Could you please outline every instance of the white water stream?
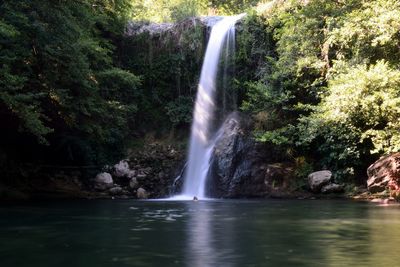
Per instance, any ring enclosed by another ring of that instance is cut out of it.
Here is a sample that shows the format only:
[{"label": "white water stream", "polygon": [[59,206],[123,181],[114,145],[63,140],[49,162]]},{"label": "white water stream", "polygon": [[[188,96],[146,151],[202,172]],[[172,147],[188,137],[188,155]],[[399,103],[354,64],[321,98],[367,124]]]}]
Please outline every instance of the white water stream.
[{"label": "white water stream", "polygon": [[193,199],[195,195],[199,199],[206,199],[205,184],[210,165],[210,161],[216,138],[213,122],[215,121],[216,105],[217,77],[220,59],[222,55],[222,51],[225,45],[227,50],[226,53],[230,53],[229,49],[235,49],[231,44],[234,43],[235,35],[235,23],[246,14],[241,14],[236,16],[225,17],[216,23],[212,28],[207,47],[203,63],[197,94],[191,131],[190,143],[187,166],[184,177],[184,186],[182,195],[174,197],[176,199]]}]

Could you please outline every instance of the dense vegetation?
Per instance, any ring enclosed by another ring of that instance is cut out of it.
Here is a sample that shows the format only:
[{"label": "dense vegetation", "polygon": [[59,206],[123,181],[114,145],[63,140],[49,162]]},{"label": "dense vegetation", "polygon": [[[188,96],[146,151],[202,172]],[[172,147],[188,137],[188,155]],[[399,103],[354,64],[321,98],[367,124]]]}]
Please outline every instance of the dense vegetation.
[{"label": "dense vegetation", "polygon": [[346,179],[353,177],[365,178],[365,169],[375,159],[383,154],[399,150],[399,106],[400,94],[399,79],[400,5],[398,1],[385,0],[373,1],[354,0],[340,1],[278,1],[258,7],[275,41],[274,52],[260,67],[260,78],[248,83],[248,99],[243,103],[243,108],[254,113],[259,120],[257,135],[260,140],[275,144],[290,156],[301,162],[302,168],[329,168],[336,171],[337,176]]},{"label": "dense vegetation", "polygon": [[[0,118],[2,122],[0,137],[0,167],[5,174],[16,163],[79,165],[101,165],[121,157],[129,146],[131,140],[151,132],[163,135],[180,132],[187,133],[207,35],[206,30],[187,18],[203,14],[231,14],[247,11],[249,15],[238,28],[236,62],[236,78],[231,89],[238,93],[241,109],[254,117],[256,138],[273,146],[280,156],[296,163],[298,176],[302,178],[310,169],[329,168],[344,180],[364,179],[366,167],[381,155],[400,150],[400,3],[395,0],[345,0],[335,1],[313,0],[277,0],[269,2],[245,0],[210,1],[200,0],[117,0],[81,0],[77,1],[7,0],[0,3]],[[178,22],[169,33],[155,36],[148,33],[130,36],[124,35],[127,23],[131,19],[144,23],[157,22]]]},{"label": "dense vegetation", "polygon": [[0,77],[0,117],[2,122],[1,141],[1,161],[4,170],[12,168],[10,162],[21,161],[33,163],[71,164],[88,165],[97,164],[120,154],[124,148],[124,140],[134,126],[133,118],[137,111],[137,99],[140,89],[140,77],[120,67],[118,55],[115,50],[123,35],[128,12],[131,5],[129,1],[40,1],[3,1],[0,7],[0,60],[1,64]]}]

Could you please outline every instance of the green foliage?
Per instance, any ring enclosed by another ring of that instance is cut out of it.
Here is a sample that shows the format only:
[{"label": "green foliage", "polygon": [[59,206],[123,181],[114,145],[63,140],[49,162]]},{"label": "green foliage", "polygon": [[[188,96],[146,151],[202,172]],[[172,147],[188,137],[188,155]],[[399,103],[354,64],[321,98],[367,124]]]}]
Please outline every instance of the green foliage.
[{"label": "green foliage", "polygon": [[202,0],[132,0],[133,10],[134,8],[133,17],[134,20],[160,23],[167,22],[179,22],[189,17],[193,17],[203,15],[231,15],[243,13],[248,10],[258,2],[258,0],[220,0],[216,1]]},{"label": "green foliage", "polygon": [[259,5],[258,11],[265,20],[266,30],[275,40],[263,48],[269,51],[261,64],[257,64],[257,78],[246,79],[243,83],[248,88],[241,108],[254,114],[256,129],[256,136],[261,141],[272,144],[284,151],[291,149],[295,156],[303,157],[316,168],[330,168],[336,171],[336,176],[344,178],[363,173],[365,167],[380,155],[400,150],[399,137],[398,113],[399,99],[398,69],[400,65],[399,44],[400,7],[398,1],[389,0],[367,1],[358,0],[332,1],[314,0],[308,1],[293,0],[289,1],[276,1]]},{"label": "green foliage", "polygon": [[243,13],[243,12],[248,11],[260,1],[257,0],[212,0],[208,2],[209,7],[215,10],[217,14],[224,15],[231,15]]},{"label": "green foliage", "polygon": [[140,21],[147,21],[159,23],[166,22],[180,21],[186,18],[200,15],[205,13],[207,9],[207,5],[208,1],[204,0],[139,0],[133,0],[134,14],[133,19]]},{"label": "green foliage", "polygon": [[138,108],[141,112],[137,115],[142,127],[149,130],[166,131],[171,130],[173,127],[182,126],[188,127],[191,120],[192,110],[198,82],[203,55],[204,55],[205,43],[204,27],[196,21],[190,20],[186,20],[176,24],[171,30],[159,35],[151,35],[145,33],[125,39],[123,43],[122,49],[124,53],[122,57],[122,63],[124,67],[137,74],[141,75],[142,79],[142,84],[145,89],[140,96],[140,100],[138,104]]},{"label": "green foliage", "polygon": [[351,11],[339,20],[336,27],[331,30],[327,41],[333,46],[337,48],[336,55],[337,59],[342,59],[346,58],[347,60],[356,61],[361,63],[367,60],[371,63],[383,58],[391,62],[398,62],[400,39],[399,33],[400,21],[400,2],[393,0],[380,0],[378,1],[363,1],[361,7]]},{"label": "green foliage", "polygon": [[[126,0],[113,1],[109,0],[93,1],[86,0],[78,1],[23,1],[4,1],[0,7],[1,18],[0,23],[0,107],[2,120],[9,121],[9,129],[2,133],[5,145],[10,135],[15,143],[18,139],[25,140],[27,135],[36,137],[38,143],[51,145],[50,150],[67,152],[72,143],[84,148],[75,153],[81,153],[84,149],[90,155],[91,163],[96,163],[107,151],[106,146],[119,144],[112,150],[121,152],[121,143],[129,131],[128,118],[134,116],[138,99],[139,78],[128,71],[118,68],[114,54],[115,45],[122,37],[125,21],[129,13],[130,1]],[[32,141],[25,149],[33,148],[37,143]],[[71,142],[66,140],[80,140]],[[21,135],[15,135],[19,131]]]},{"label": "green foliage", "polygon": [[[338,138],[343,135],[353,137],[350,143],[336,140],[336,144],[343,152],[340,158],[344,158],[346,161],[350,157],[354,157],[353,153],[360,153],[359,146],[367,142],[372,144],[371,151],[367,152],[383,154],[399,151],[400,147],[399,121],[400,113],[400,71],[392,68],[384,61],[378,61],[377,64],[368,66],[365,64],[345,68],[341,65],[341,73],[334,77],[329,83],[329,93],[320,104],[317,110],[304,120],[314,125],[306,130],[309,139],[315,139],[314,135],[319,133],[328,127],[332,136]],[[332,125],[341,125],[342,132],[337,130],[338,127],[332,127]]]},{"label": "green foliage", "polygon": [[170,120],[175,126],[183,123],[184,124],[189,124],[191,121],[192,117],[193,101],[191,97],[179,96],[175,101],[169,102],[166,106],[166,112],[169,117]]}]

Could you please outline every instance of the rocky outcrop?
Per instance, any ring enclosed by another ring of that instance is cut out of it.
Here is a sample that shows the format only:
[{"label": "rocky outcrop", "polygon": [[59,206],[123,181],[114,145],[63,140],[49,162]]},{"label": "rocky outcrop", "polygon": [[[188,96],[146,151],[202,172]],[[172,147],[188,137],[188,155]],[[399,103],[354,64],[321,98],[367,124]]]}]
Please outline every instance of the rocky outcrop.
[{"label": "rocky outcrop", "polygon": [[308,181],[310,189],[315,193],[316,193],[320,192],[321,188],[326,185],[331,181],[332,176],[332,172],[328,170],[322,170],[324,171],[320,171],[314,172],[308,175]]},{"label": "rocky outcrop", "polygon": [[94,182],[94,188],[97,190],[105,190],[110,188],[113,187],[113,180],[111,174],[110,174],[106,172],[103,172],[96,175]]},{"label": "rocky outcrop", "polygon": [[[263,180],[258,183],[251,181],[254,176],[252,172],[256,170],[255,165],[254,158],[255,145],[254,141],[249,138],[247,133],[249,129],[248,123],[248,119],[238,112],[231,113],[221,127],[218,138],[216,142],[212,157],[209,176],[207,182],[207,194],[213,197],[235,197],[249,193],[246,187],[254,187],[258,185],[262,186],[264,191]],[[250,190],[254,192],[261,190]]]},{"label": "rocky outcrop", "polygon": [[381,158],[374,163],[368,167],[367,172],[368,178],[367,182],[367,186],[368,190],[372,193],[376,193],[381,192],[391,187],[391,189],[396,191],[396,188],[398,188],[400,177],[400,151],[399,153],[395,153]]},{"label": "rocky outcrop", "polygon": [[247,197],[261,197],[274,195],[284,187],[288,186],[287,178],[293,175],[293,170],[289,164],[281,163],[273,164],[269,163],[273,157],[268,153],[269,149],[254,140],[251,133],[252,128],[251,119],[245,115],[239,112],[233,112],[227,118],[220,129],[213,153],[210,166],[210,171],[207,182],[207,195],[214,197],[230,198]]},{"label": "rocky outcrop", "polygon": [[97,175],[93,183],[93,187],[97,192],[101,192],[102,197],[112,196],[116,197],[147,198],[159,198],[168,197],[171,191],[171,187],[175,178],[179,174],[184,158],[184,154],[181,150],[170,145],[164,145],[156,143],[147,144],[145,148],[140,151],[131,152],[131,156],[124,160],[122,160],[113,166],[108,168],[112,174],[104,172]]},{"label": "rocky outcrop", "polygon": [[133,191],[141,187],[146,189],[149,198],[163,198],[167,197],[171,194],[174,180],[179,175],[184,164],[185,155],[184,150],[176,146],[153,143],[147,145],[146,150],[139,151],[131,154],[133,155],[129,157],[129,162],[131,170],[136,170],[136,174],[130,181],[128,185],[131,191]]}]

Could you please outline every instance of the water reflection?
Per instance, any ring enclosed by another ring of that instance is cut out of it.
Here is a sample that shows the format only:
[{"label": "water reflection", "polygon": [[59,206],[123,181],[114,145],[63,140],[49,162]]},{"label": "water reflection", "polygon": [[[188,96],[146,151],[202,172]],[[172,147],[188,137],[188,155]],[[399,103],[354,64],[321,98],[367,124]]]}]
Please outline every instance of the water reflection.
[{"label": "water reflection", "polygon": [[383,255],[393,254],[395,246],[400,240],[400,215],[399,210],[385,212],[374,206],[359,203],[347,205],[339,201],[313,202],[292,202],[288,207],[287,202],[268,202],[268,208],[259,202],[245,202],[239,203],[220,202],[215,203],[211,202],[187,203],[189,210],[185,228],[187,233],[187,246],[184,250],[186,266],[334,266],[389,266],[390,259],[385,259]]},{"label": "water reflection", "polygon": [[115,267],[144,266],[259,266],[299,267],[303,266],[318,267],[360,266],[367,267],[398,266],[398,245],[400,241],[400,210],[398,206],[381,207],[365,203],[355,203],[342,201],[188,201],[184,202],[162,201],[155,202],[111,201],[56,202],[15,206],[0,206],[0,266],[58,267],[83,266]]},{"label": "water reflection", "polygon": [[[205,266],[236,266],[234,263],[236,258],[238,257],[234,240],[235,234],[233,230],[235,229],[235,218],[231,216],[231,206],[226,206],[221,202],[202,201],[195,203],[188,203],[188,207],[190,211],[186,226],[188,234],[187,238],[188,246],[185,252],[186,258],[186,266],[204,267]],[[221,206],[225,206],[222,214],[220,211]]]},{"label": "water reflection", "polygon": [[187,228],[187,232],[191,234],[188,236],[188,243],[187,258],[188,266],[199,267],[216,265],[217,261],[214,254],[215,248],[213,247],[214,243],[212,239],[213,237],[212,230],[210,224],[210,220],[212,216],[212,210],[204,208],[204,203],[195,203],[198,205],[190,205],[190,217],[188,221]]}]

